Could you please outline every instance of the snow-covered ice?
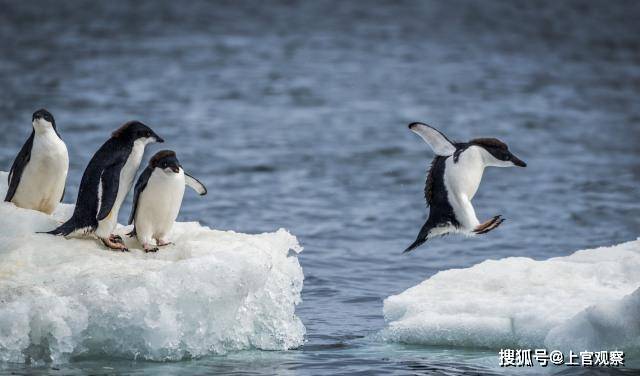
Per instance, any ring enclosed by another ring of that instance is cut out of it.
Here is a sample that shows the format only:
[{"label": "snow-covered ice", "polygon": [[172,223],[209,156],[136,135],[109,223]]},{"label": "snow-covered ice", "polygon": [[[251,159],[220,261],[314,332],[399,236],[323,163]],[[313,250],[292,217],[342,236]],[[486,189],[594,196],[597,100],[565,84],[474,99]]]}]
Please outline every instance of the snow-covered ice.
[{"label": "snow-covered ice", "polygon": [[384,340],[414,344],[499,348],[545,348],[565,351],[604,350],[620,349],[633,353],[640,352],[640,239],[618,245],[578,251],[568,256],[539,261],[528,258],[516,257],[485,261],[469,268],[441,271],[422,283],[384,301],[384,315],[388,325],[380,334]]},{"label": "snow-covered ice", "polygon": [[[156,254],[145,254],[134,241],[126,241],[134,248],[131,253],[110,252],[93,239],[67,239],[34,232],[50,230],[60,221],[71,215],[73,205],[61,205],[52,217],[2,202],[0,206],[0,361],[9,362],[43,361],[66,362],[73,357],[102,356],[157,360],[175,360],[250,348],[280,350],[295,348],[303,343],[305,328],[295,313],[295,307],[301,300],[303,274],[296,255],[301,249],[295,237],[282,228],[274,233],[251,235],[213,230],[195,223],[176,223],[171,240],[176,244],[161,249]],[[6,173],[0,173],[0,196],[4,197],[7,177]],[[117,232],[124,235],[126,228],[119,227]]]}]

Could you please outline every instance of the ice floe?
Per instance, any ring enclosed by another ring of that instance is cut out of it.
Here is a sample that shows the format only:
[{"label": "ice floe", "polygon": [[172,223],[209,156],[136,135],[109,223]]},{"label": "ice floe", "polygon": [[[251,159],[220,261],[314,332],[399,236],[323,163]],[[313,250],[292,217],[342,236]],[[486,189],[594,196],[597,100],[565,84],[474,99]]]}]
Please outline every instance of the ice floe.
[{"label": "ice floe", "polygon": [[384,340],[414,344],[496,348],[545,348],[566,351],[603,350],[620,349],[636,353],[640,351],[640,239],[618,245],[578,251],[566,257],[557,257],[542,261],[519,257],[485,261],[469,268],[441,271],[422,283],[384,301],[384,315],[388,326],[379,334]]},{"label": "ice floe", "polygon": [[[285,230],[255,235],[213,230],[195,223],[176,223],[171,237],[174,244],[154,254],[142,253],[140,245],[128,240],[133,252],[125,253],[109,251],[93,239],[67,239],[34,232],[53,229],[57,223],[71,215],[73,205],[60,205],[53,216],[19,208],[3,201],[0,205],[0,362],[66,362],[73,358],[100,356],[156,360],[175,360],[250,348],[273,350],[291,349],[302,345],[305,328],[295,313],[303,283],[303,274],[296,254],[302,250],[296,238]],[[6,173],[0,173],[0,194],[3,198],[6,190]],[[126,228],[119,227],[117,232],[124,235]]]}]

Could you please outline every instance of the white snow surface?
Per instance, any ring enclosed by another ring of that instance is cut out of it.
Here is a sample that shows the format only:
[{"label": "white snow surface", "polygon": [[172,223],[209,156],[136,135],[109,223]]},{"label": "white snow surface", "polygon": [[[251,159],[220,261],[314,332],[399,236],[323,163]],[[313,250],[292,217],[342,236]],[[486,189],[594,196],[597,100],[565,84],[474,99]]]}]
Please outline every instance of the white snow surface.
[{"label": "white snow surface", "polygon": [[[301,300],[303,273],[297,258],[301,249],[296,238],[285,230],[255,235],[213,230],[195,223],[176,223],[170,240],[176,244],[161,248],[157,253],[144,254],[136,240],[127,240],[131,253],[111,252],[94,239],[67,239],[34,232],[50,230],[73,213],[73,205],[60,205],[52,216],[1,202],[0,207],[0,362],[46,362],[63,363],[75,358],[99,356],[154,360],[177,360],[244,349],[282,350],[296,348],[303,343],[305,329],[294,309]],[[7,174],[0,171],[0,196],[5,196]],[[118,226],[117,233],[123,235],[128,228]]]},{"label": "white snow surface", "polygon": [[578,251],[568,256],[539,261],[528,258],[514,257],[497,260],[488,260],[468,268],[442,271],[419,284],[397,295],[388,297],[384,302],[384,314],[387,325],[380,333],[382,340],[413,344],[495,348],[544,348],[565,351],[592,351],[622,349],[629,353],[640,353],[640,239],[618,245]]}]

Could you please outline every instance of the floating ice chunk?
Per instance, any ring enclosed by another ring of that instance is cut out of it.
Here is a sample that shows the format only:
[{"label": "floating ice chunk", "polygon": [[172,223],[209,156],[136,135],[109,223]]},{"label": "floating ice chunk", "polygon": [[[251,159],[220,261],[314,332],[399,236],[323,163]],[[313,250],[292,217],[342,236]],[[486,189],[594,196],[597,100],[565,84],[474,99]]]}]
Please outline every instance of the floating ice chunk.
[{"label": "floating ice chunk", "polygon": [[[52,217],[39,212],[17,208],[12,204],[1,202],[0,207],[0,361],[11,362],[41,361],[66,362],[72,357],[103,356],[158,360],[174,360],[249,348],[281,350],[299,347],[303,342],[305,328],[294,312],[299,301],[304,275],[295,254],[301,250],[295,237],[282,228],[274,233],[252,235],[212,230],[195,223],[177,223],[172,234],[173,245],[161,248],[158,253],[144,254],[133,240],[127,240],[131,253],[110,252],[93,239],[67,239],[34,232],[50,230],[60,221],[71,215],[73,205],[61,205]],[[0,196],[6,191],[6,173],[0,173]],[[117,233],[124,234],[127,228],[119,227]]]},{"label": "floating ice chunk", "polygon": [[632,352],[640,351],[640,239],[614,246],[578,251],[571,255],[540,261],[519,257],[485,261],[470,268],[441,271],[422,283],[384,301],[384,315],[388,325],[380,334],[384,340],[417,344],[502,348],[506,347],[525,348],[544,348],[575,351],[623,349]]}]

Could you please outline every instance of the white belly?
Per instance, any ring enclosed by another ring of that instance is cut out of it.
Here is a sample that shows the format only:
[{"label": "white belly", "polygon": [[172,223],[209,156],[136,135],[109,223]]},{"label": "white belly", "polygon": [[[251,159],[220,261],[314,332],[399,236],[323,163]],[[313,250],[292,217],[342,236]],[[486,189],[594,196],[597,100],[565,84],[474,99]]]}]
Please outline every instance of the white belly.
[{"label": "white belly", "polygon": [[481,154],[477,146],[471,146],[461,153],[457,163],[454,164],[453,157],[447,158],[446,162],[444,178],[446,187],[449,194],[460,195],[464,195],[468,200],[472,199],[477,191],[483,175],[484,167]]},{"label": "white belly", "polygon": [[169,234],[178,215],[183,197],[185,188],[185,182],[183,170],[181,168],[179,173],[165,173],[162,169],[156,168],[153,172],[149,179],[146,187],[140,195],[138,199],[135,221],[136,232],[140,242],[144,244],[153,244],[151,239],[162,240]]},{"label": "white belly", "polygon": [[462,229],[468,231],[476,227],[479,223],[472,205],[471,201],[478,189],[483,173],[485,166],[480,151],[477,146],[471,146],[461,153],[457,163],[454,163],[453,156],[446,159],[444,178],[445,186],[447,190],[447,198]]},{"label": "white belly", "polygon": [[108,237],[116,227],[120,208],[132,186],[137,171],[143,157],[145,144],[139,141],[135,141],[131,152],[125,164],[120,172],[118,192],[113,206],[108,216],[99,222],[98,227],[96,230],[96,235],[102,238]]},{"label": "white belly", "polygon": [[12,200],[19,207],[36,210],[49,214],[54,211],[61,198],[64,191],[68,169],[69,161],[67,149],[65,143],[51,130],[43,133],[36,133],[33,142],[30,159],[23,171],[19,184]]}]

